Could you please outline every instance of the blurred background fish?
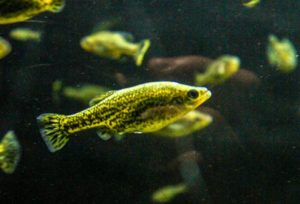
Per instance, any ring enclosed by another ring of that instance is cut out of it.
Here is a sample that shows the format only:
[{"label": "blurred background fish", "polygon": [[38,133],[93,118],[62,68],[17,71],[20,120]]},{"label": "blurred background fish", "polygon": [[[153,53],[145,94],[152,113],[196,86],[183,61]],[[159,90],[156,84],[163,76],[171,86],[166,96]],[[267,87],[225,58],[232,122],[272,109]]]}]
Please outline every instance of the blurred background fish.
[{"label": "blurred background fish", "polygon": [[15,131],[8,131],[3,137],[0,143],[0,166],[4,173],[10,174],[14,172],[18,164],[20,158],[21,152],[21,148],[19,143],[14,132]]},{"label": "blurred background fish", "polygon": [[253,8],[259,4],[260,2],[260,0],[242,0],[244,6],[248,8]]},{"label": "blurred background fish", "polygon": [[10,44],[7,40],[0,36],[0,60],[7,56],[7,55],[11,52],[12,48]]},{"label": "blurred background fish", "polygon": [[43,12],[49,11],[54,13],[59,12],[64,8],[65,0],[1,0],[0,3],[0,24],[8,24],[20,22],[25,21]]},{"label": "blurred background fish", "polygon": [[156,203],[166,203],[170,202],[177,196],[181,194],[186,192],[187,191],[187,187],[185,184],[181,183],[181,184],[174,185],[170,185],[162,187],[154,192],[152,196],[152,201],[154,201]]},{"label": "blurred background fish", "polygon": [[53,99],[56,101],[60,101],[60,97],[63,97],[78,101],[86,105],[88,105],[91,100],[97,96],[104,94],[110,90],[109,88],[93,84],[83,84],[75,86],[64,86],[61,81],[57,81],[53,82],[52,88],[53,94]]},{"label": "blurred background fish", "polygon": [[268,40],[267,53],[267,57],[270,64],[271,65],[277,68],[280,72],[285,73],[289,73],[293,71],[296,67],[298,63],[298,55],[296,50],[294,46],[291,41],[285,38],[285,39],[280,40],[274,35],[269,35]]},{"label": "blurred background fish", "polygon": [[212,118],[209,114],[203,113],[197,110],[188,113],[180,119],[177,121],[165,127],[158,131],[153,133],[153,134],[166,137],[175,138],[182,137],[190,135],[194,132],[199,131],[207,126],[211,123],[213,119]]},{"label": "blurred background fish", "polygon": [[200,86],[207,85],[214,86],[222,83],[234,75],[239,69],[240,65],[240,61],[238,57],[234,56],[224,55],[215,60],[209,64],[205,72],[206,73],[200,73],[196,74],[195,79],[195,85]]},{"label": "blurred background fish", "polygon": [[133,57],[137,66],[139,66],[142,64],[144,56],[149,48],[150,46],[150,39],[145,39],[138,43],[133,42],[134,38],[130,33],[124,32],[100,31],[92,34],[83,38],[80,42],[81,47],[85,50],[89,52],[93,53],[99,56],[117,60],[121,60],[123,57],[128,56]]},{"label": "blurred background fish", "polygon": [[34,41],[39,42],[41,39],[42,33],[40,31],[36,31],[28,28],[16,28],[12,30],[11,30],[9,34],[12,39],[20,41]]}]

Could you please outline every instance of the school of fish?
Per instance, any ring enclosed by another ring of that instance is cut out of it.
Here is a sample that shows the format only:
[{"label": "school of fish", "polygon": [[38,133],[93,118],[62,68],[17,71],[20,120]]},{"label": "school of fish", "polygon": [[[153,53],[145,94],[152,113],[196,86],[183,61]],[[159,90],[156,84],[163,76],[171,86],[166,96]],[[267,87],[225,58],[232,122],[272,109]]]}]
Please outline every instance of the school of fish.
[{"label": "school of fish", "polygon": [[[213,117],[196,109],[208,100],[213,95],[207,87],[220,86],[235,75],[240,69],[241,60],[238,56],[224,55],[210,62],[204,72],[194,74],[193,86],[172,81],[158,81],[139,84],[131,87],[115,90],[95,84],[88,83],[74,86],[63,86],[63,82],[58,80],[53,83],[52,90],[54,104],[60,102],[62,96],[71,100],[76,100],[87,106],[78,112],[68,115],[53,113],[44,113],[36,117],[41,136],[50,152],[55,152],[61,150],[75,134],[93,129],[101,139],[107,140],[113,137],[119,140],[131,134],[145,134],[171,138],[178,138],[190,136],[194,133],[202,130],[213,122]],[[135,66],[142,66],[151,44],[149,37],[139,41],[135,41],[133,35],[126,31],[113,31],[112,26],[122,21],[118,18],[111,21],[106,21],[95,27],[93,31],[81,38],[79,44],[83,51],[96,55],[102,60],[115,60],[122,63],[129,59],[133,59]],[[0,25],[13,24],[29,21],[39,15],[46,12],[57,13],[62,12],[66,4],[66,0],[0,0]],[[293,72],[298,64],[298,56],[296,48],[290,40],[286,38],[281,40],[276,36],[272,34],[267,38],[266,56],[269,64],[274,67],[280,72],[285,74]],[[3,172],[9,174],[13,173],[18,165],[21,154],[21,146],[14,131],[8,131],[0,142],[0,167]],[[189,190],[189,186],[184,183],[170,185],[160,188],[152,194],[152,202],[163,203],[172,201],[178,194],[183,194]],[[26,27],[17,27],[10,30],[9,37],[17,41],[32,41],[39,42],[43,40],[41,31]],[[0,36],[0,60],[4,60],[12,51],[12,46],[8,40]],[[242,6],[251,9],[259,5],[260,0],[244,0]]]}]

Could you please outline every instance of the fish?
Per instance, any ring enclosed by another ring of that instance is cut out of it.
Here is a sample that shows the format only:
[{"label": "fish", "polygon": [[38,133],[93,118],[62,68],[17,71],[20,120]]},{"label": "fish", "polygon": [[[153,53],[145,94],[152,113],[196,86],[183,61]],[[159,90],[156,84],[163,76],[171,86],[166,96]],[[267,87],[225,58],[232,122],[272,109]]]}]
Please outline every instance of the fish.
[{"label": "fish", "polygon": [[0,167],[4,173],[11,174],[14,172],[19,161],[21,153],[21,147],[14,132],[15,131],[8,131],[4,136],[1,141],[0,144]]},{"label": "fish", "polygon": [[110,90],[108,88],[97,85],[91,84],[84,84],[78,87],[73,87],[69,86],[63,87],[62,94],[64,97],[79,101],[80,102],[81,102],[84,104],[89,104],[89,101],[99,95],[104,94]]},{"label": "fish", "polygon": [[22,41],[34,41],[39,42],[41,39],[41,32],[39,31],[35,31],[28,28],[16,28],[12,30],[11,30],[9,34],[10,37],[15,40]]},{"label": "fish", "polygon": [[97,129],[97,133],[102,139],[106,140],[113,136],[122,137],[126,134],[133,133],[137,134],[154,132],[174,122],[199,106],[211,97],[211,93],[206,87],[196,87],[168,81],[161,81],[157,82],[150,82],[123,89],[116,91],[110,91],[95,98],[90,101],[90,107],[77,113],[70,115],[62,115],[54,113],[44,113],[37,117],[37,122],[39,126],[41,135],[51,153],[59,150],[64,147],[69,140],[71,135],[89,129]]},{"label": "fish", "polygon": [[133,42],[134,38],[130,33],[124,32],[100,31],[84,37],[81,39],[80,44],[81,48],[88,52],[92,53],[101,57],[117,60],[121,60],[125,57],[133,57],[137,66],[140,66],[142,63],[145,55],[150,46],[150,39],[145,39],[138,43]]},{"label": "fish", "polygon": [[210,124],[212,123],[213,119],[209,114],[203,113],[197,110],[193,110],[195,111],[191,111],[184,116],[180,119],[169,125],[163,128],[158,131],[153,133],[155,135],[173,138],[175,138],[187,136],[206,127]]},{"label": "fish", "polygon": [[60,100],[60,96],[74,100],[75,100],[84,104],[87,105],[89,104],[89,101],[96,97],[109,91],[110,89],[105,87],[93,84],[84,84],[76,86],[63,86],[62,81],[57,80],[53,82],[52,87],[52,91],[53,101],[59,102]]},{"label": "fish", "polygon": [[223,55],[209,64],[205,72],[203,73],[197,73],[195,76],[195,85],[198,86],[208,85],[213,86],[219,85],[223,83],[233,76],[239,69],[240,67],[240,60],[238,57],[229,55]]},{"label": "fish", "polygon": [[0,0],[0,24],[9,24],[21,22],[25,21],[39,14],[47,11],[56,13],[62,11],[65,5],[65,0]]},{"label": "fish", "polygon": [[298,62],[298,58],[297,60],[298,55],[296,50],[294,46],[291,41],[285,38],[281,40],[279,40],[276,36],[271,34],[268,38],[268,43],[266,52],[269,64],[277,68],[277,70],[283,73],[290,73],[296,69]]},{"label": "fish", "polygon": [[187,185],[183,183],[179,183],[181,184],[174,185],[170,185],[162,187],[155,191],[152,195],[152,200],[153,202],[162,203],[166,203],[171,201],[178,195],[186,192],[188,189]]},{"label": "fish", "polygon": [[253,8],[259,4],[260,2],[260,0],[244,0],[243,2],[243,6],[244,6],[248,8]]},{"label": "fish", "polygon": [[5,57],[11,52],[12,48],[10,44],[7,40],[0,36],[0,59],[3,59]]}]

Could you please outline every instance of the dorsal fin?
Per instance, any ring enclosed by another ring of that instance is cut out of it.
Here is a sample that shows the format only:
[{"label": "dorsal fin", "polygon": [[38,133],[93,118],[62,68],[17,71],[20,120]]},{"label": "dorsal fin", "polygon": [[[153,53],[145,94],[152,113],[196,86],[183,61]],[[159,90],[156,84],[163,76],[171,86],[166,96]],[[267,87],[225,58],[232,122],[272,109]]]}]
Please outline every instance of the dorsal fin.
[{"label": "dorsal fin", "polygon": [[89,106],[93,106],[100,102],[101,101],[115,93],[117,91],[109,91],[105,93],[95,97],[96,98],[91,99],[89,103]]}]

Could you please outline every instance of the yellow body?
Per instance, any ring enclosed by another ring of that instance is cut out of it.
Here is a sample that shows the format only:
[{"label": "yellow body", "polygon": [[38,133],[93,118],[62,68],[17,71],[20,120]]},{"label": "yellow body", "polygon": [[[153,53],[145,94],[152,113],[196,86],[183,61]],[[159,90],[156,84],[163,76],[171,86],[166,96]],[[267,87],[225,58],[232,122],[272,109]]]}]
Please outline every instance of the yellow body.
[{"label": "yellow body", "polygon": [[289,73],[295,69],[297,65],[298,61],[297,60],[297,54],[296,50],[293,45],[288,39],[284,39],[280,41],[276,36],[272,35],[270,35],[268,40],[269,40],[267,48],[267,55],[269,63],[273,66],[274,66],[280,71],[284,73]]},{"label": "yellow body", "polygon": [[260,0],[245,0],[247,1],[243,3],[244,6],[248,8],[252,8],[256,6],[260,3]]},{"label": "yellow body", "polygon": [[20,145],[13,131],[10,131],[6,133],[2,140],[0,144],[0,168],[6,173],[10,174],[14,172],[17,165],[19,161],[20,155],[21,154]]},{"label": "yellow body", "polygon": [[153,133],[153,134],[161,136],[170,137],[174,138],[187,136],[192,134],[192,133],[200,130],[208,126],[212,122],[213,118],[209,115],[196,110],[195,110],[188,113],[180,119],[173,123],[165,127],[158,131]]},{"label": "yellow body", "polygon": [[65,1],[66,0],[8,0],[0,1],[0,24],[8,24],[20,22],[25,21],[43,12],[49,11],[52,12],[59,12],[63,9]]},{"label": "yellow body", "polygon": [[0,59],[2,59],[8,55],[11,51],[12,49],[10,43],[6,40],[4,38],[0,37]]},{"label": "yellow body", "polygon": [[151,82],[124,89],[117,91],[110,91],[90,101],[91,107],[80,112],[69,116],[54,114],[42,114],[37,119],[39,123],[42,136],[50,151],[54,152],[62,148],[69,139],[70,135],[89,129],[97,129],[104,135],[123,135],[126,133],[144,133],[157,131],[162,128],[174,122],[196,108],[211,96],[211,92],[203,87],[199,87],[189,86],[173,82]]},{"label": "yellow body", "polygon": [[240,66],[240,62],[239,58],[234,56],[224,55],[215,60],[210,64],[208,66],[205,73],[200,73],[195,76],[195,85],[199,86],[208,85],[215,86],[223,83],[231,77],[238,71]]},{"label": "yellow body", "polygon": [[36,31],[26,28],[15,28],[17,29],[13,29],[10,33],[10,37],[13,39],[21,41],[40,41],[41,37],[41,33],[40,31]]},{"label": "yellow body", "polygon": [[164,203],[172,201],[178,194],[181,194],[187,191],[188,190],[186,185],[184,184],[179,184],[177,185],[172,185],[163,187],[159,189],[152,194],[152,201],[159,203]]},{"label": "yellow body", "polygon": [[137,66],[141,65],[145,54],[149,48],[150,44],[150,40],[148,39],[144,40],[139,43],[132,43],[133,38],[131,34],[123,32],[100,31],[92,34],[83,38],[80,43],[81,47],[85,50],[99,56],[112,59],[119,60],[126,56],[133,57]]}]

